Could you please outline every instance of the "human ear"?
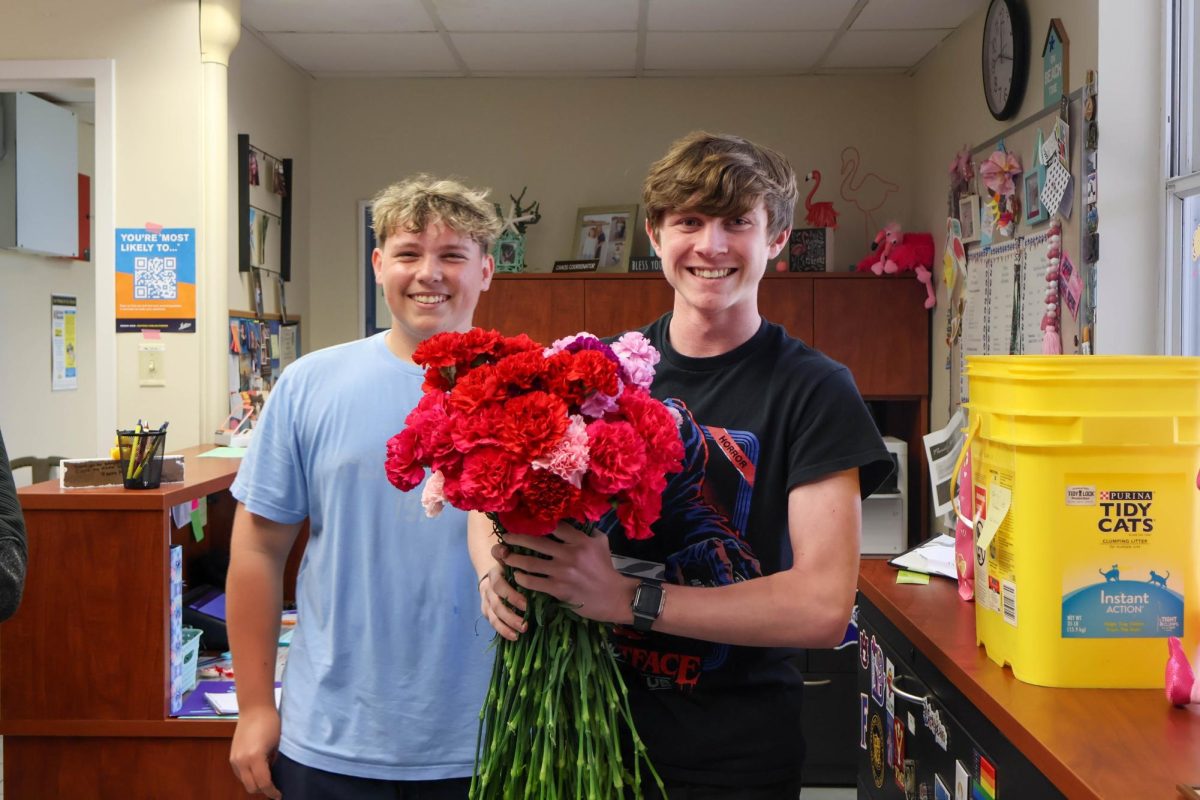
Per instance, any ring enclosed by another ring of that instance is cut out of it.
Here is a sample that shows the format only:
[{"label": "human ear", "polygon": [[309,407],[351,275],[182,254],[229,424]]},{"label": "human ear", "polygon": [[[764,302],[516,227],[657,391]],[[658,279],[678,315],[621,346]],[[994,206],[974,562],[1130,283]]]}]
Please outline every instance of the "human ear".
[{"label": "human ear", "polygon": [[790,228],[784,228],[769,242],[769,250],[770,258],[773,259],[777,257],[787,243],[790,237]]},{"label": "human ear", "polygon": [[659,244],[656,240],[656,234],[654,228],[653,228],[649,219],[647,219],[645,223],[645,229],[652,247],[656,256],[660,256],[659,249]]},{"label": "human ear", "polygon": [[381,248],[377,247],[373,249],[371,258],[373,270],[375,277],[375,282],[378,284],[382,284],[382,266],[383,256]]}]

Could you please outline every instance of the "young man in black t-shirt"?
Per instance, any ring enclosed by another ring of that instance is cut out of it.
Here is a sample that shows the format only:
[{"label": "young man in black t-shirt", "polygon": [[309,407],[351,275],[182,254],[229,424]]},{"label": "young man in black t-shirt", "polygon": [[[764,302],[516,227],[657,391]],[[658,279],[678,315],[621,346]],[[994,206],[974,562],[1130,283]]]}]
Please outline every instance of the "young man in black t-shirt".
[{"label": "young man in black t-shirt", "polygon": [[[802,678],[795,659],[801,648],[835,646],[845,633],[854,597],[859,557],[862,500],[886,478],[893,464],[847,369],[759,317],[757,296],[764,270],[788,242],[797,193],[794,171],[780,154],[738,137],[693,132],[653,165],[644,186],[648,233],[675,294],[673,311],[642,330],[662,355],[653,386],[654,396],[674,402],[684,418],[685,469],[668,487],[653,539],[630,543],[617,526],[606,542],[561,525],[556,535],[564,541],[508,535],[506,541],[551,556],[551,561],[519,556],[498,545],[490,555],[524,571],[515,580],[577,606],[583,617],[618,623],[613,642],[624,665],[636,725],[671,797],[794,799],[798,794],[804,749],[801,727]],[[521,600],[493,566],[482,589],[485,614],[500,634],[514,639],[522,629]],[[666,582],[661,586],[618,574],[611,566],[610,551],[664,563]]]}]

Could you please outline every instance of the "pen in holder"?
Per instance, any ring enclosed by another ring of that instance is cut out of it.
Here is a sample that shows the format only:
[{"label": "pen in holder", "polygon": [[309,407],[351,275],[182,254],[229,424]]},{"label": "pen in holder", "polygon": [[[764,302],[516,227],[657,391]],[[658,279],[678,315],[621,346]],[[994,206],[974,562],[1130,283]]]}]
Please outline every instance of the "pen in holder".
[{"label": "pen in holder", "polygon": [[165,445],[166,425],[157,430],[144,429],[140,425],[134,430],[117,430],[121,468],[125,489],[154,489],[160,486]]}]

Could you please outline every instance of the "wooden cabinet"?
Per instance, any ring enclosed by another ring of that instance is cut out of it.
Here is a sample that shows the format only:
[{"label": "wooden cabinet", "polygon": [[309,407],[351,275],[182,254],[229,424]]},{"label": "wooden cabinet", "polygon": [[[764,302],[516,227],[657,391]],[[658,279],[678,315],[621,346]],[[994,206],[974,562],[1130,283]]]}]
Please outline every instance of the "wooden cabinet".
[{"label": "wooden cabinet", "polygon": [[[924,288],[910,276],[886,277],[852,273],[768,273],[759,288],[759,308],[764,317],[785,326],[791,335],[814,346],[850,369],[861,394],[869,403],[882,433],[903,439],[908,443],[909,507],[908,535],[910,543],[923,539],[928,526],[928,480],[921,437],[928,431],[930,314],[923,306]],[[497,276],[481,300],[474,322],[510,335],[523,332],[544,343],[584,329],[604,336],[643,326],[672,308],[674,293],[661,274],[596,274],[588,275],[509,274]]]},{"label": "wooden cabinet", "polygon": [[[17,614],[0,627],[3,679],[0,683],[0,733],[4,738],[4,791],[15,798],[93,797],[245,798],[227,763],[234,722],[225,720],[177,720],[169,718],[169,547],[184,546],[184,577],[208,555],[227,551],[235,501],[228,491],[241,460],[196,457],[211,446],[184,450],[186,480],[153,490],[127,491],[121,488],[63,491],[55,480],[21,488],[18,493],[27,525],[29,556],[25,593]],[[209,498],[204,541],[196,541],[190,527],[176,528],[171,519],[171,507],[198,498]],[[285,577],[285,597],[294,596],[295,573],[306,536],[296,542]]]},{"label": "wooden cabinet", "polygon": [[929,315],[922,305],[925,295],[923,287],[915,280],[883,280],[873,277],[859,280],[813,281],[812,332],[811,344],[832,358],[849,366],[863,395],[876,398],[927,396],[929,389]]},{"label": "wooden cabinet", "polygon": [[[994,663],[976,642],[975,605],[960,600],[955,582],[935,577],[925,586],[896,584],[896,569],[877,559],[863,559],[859,573],[860,621],[880,646],[885,657],[893,657],[897,686],[919,696],[930,696],[930,710],[943,717],[949,743],[930,746],[928,726],[922,724],[921,705],[907,704],[918,721],[918,735],[931,759],[905,747],[915,761],[918,781],[940,762],[944,782],[954,778],[953,752],[966,750],[963,739],[973,739],[979,747],[970,749],[988,755],[995,770],[999,798],[1050,798],[1063,796],[1076,800],[1177,797],[1176,784],[1200,785],[1200,717],[1195,706],[1171,707],[1160,689],[1094,689],[1042,687],[1016,680],[1011,670]],[[893,782],[891,767],[880,792],[871,778],[868,750],[859,749],[864,778],[859,784],[859,798],[900,800],[906,796]],[[868,714],[884,717],[887,710],[871,699]],[[977,775],[978,757],[964,759],[966,768]],[[962,726],[966,735],[957,735],[954,728]],[[1054,613],[1053,609],[1038,609],[1038,613]]]}]

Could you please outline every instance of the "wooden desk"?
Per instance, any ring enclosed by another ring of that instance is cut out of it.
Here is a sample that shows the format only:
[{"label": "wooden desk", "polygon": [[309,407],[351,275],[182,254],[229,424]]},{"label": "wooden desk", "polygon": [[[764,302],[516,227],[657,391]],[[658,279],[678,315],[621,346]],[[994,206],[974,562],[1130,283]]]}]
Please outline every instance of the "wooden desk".
[{"label": "wooden desk", "polygon": [[[1177,797],[1176,783],[1200,784],[1200,708],[1171,708],[1161,690],[1054,689],[1026,684],[992,662],[975,642],[974,606],[958,599],[954,582],[934,577],[927,586],[895,584],[896,569],[881,560],[865,559],[860,568],[859,590],[937,670],[1039,770],[1067,797],[1115,800]],[[1164,639],[1163,656],[1164,667],[1168,653]]]},{"label": "wooden desk", "polygon": [[[228,764],[228,750],[235,723],[223,720],[177,720],[169,718],[169,547],[183,544],[186,581],[189,560],[207,551],[227,547],[235,502],[228,492],[241,459],[197,458],[212,445],[184,450],[186,480],[153,490],[128,491],[121,488],[62,490],[54,480],[22,488],[18,492],[28,528],[29,558],[25,593],[17,615],[0,627],[0,733],[5,737],[4,790],[11,798],[110,797],[245,798]],[[205,540],[195,542],[190,527],[175,528],[170,515],[171,507],[203,496],[209,499]],[[303,545],[303,538],[292,553],[291,580]]]}]

